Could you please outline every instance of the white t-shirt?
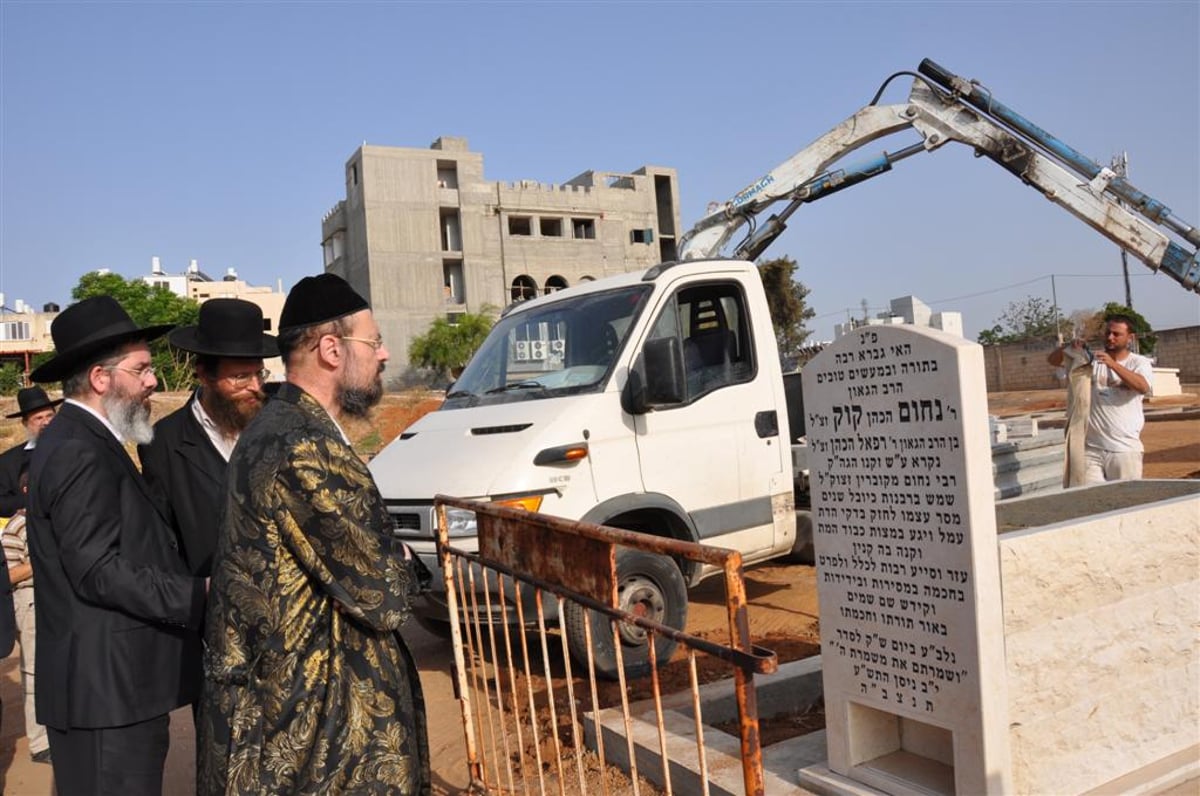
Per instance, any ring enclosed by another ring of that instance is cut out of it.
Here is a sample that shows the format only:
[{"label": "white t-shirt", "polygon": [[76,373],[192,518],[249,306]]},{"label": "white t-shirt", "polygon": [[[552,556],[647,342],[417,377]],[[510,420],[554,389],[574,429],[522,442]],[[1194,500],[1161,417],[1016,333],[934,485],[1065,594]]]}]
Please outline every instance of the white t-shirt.
[{"label": "white t-shirt", "polygon": [[[1086,446],[1112,452],[1140,452],[1144,450],[1139,436],[1144,423],[1142,394],[1124,385],[1119,376],[1105,365],[1094,361],[1090,412],[1086,442]],[[1142,355],[1131,353],[1119,364],[1143,377],[1151,388],[1144,396],[1152,395],[1153,369],[1150,360]]]}]

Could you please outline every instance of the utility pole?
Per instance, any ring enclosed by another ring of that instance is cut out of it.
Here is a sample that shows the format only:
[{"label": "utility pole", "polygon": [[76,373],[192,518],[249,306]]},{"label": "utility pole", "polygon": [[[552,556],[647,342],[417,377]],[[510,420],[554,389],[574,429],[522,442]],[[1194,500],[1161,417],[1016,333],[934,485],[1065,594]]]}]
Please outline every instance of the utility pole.
[{"label": "utility pole", "polygon": [[[1125,294],[1125,306],[1133,310],[1133,305],[1130,282],[1127,251],[1121,247],[1121,258],[1123,271]],[[1113,156],[1110,167],[1115,174],[1122,178],[1127,178],[1128,158],[1126,151]],[[1124,207],[1124,202],[1119,203]]]}]

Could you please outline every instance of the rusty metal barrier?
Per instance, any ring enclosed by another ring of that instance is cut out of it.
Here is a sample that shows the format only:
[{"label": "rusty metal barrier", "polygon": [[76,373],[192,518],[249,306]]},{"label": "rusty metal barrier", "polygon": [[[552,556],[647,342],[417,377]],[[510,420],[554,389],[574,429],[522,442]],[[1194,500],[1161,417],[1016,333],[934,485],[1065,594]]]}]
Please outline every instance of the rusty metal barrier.
[{"label": "rusty metal barrier", "polygon": [[[543,595],[551,595],[560,618],[570,602],[607,616],[615,650],[631,791],[636,796],[640,790],[631,714],[619,633],[621,623],[639,628],[646,633],[664,793],[673,794],[656,648],[657,635],[677,642],[686,653],[696,744],[696,761],[703,794],[710,793],[696,660],[701,653],[727,663],[734,677],[745,794],[762,796],[764,785],[754,674],[770,674],[778,668],[774,653],[751,644],[741,555],[734,551],[439,495],[436,499],[438,554],[445,586],[455,664],[455,687],[460,701],[472,791],[488,793],[589,794],[596,790],[587,784],[583,730],[576,694],[577,680],[585,684],[590,696],[601,792],[609,793],[598,681],[592,651],[592,621],[582,621],[587,652],[586,675],[574,673],[565,630],[559,632],[571,750],[566,752],[560,728],[560,703],[551,669],[550,638]],[[717,567],[724,573],[730,641],[725,646],[617,608],[616,547],[626,547]],[[470,510],[476,514],[478,551],[463,550],[450,545],[446,507]],[[539,704],[528,640],[536,632],[545,689]]]}]

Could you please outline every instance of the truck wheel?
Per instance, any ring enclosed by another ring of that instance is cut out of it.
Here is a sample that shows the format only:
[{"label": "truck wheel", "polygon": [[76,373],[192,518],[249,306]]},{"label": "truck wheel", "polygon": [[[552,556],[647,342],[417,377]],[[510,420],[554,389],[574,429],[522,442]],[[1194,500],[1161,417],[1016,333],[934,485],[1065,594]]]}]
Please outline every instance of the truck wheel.
[{"label": "truck wheel", "polygon": [[796,519],[796,535],[790,558],[798,563],[811,565],[815,564],[815,553],[813,537],[813,522],[811,510],[799,510],[795,511]]},{"label": "truck wheel", "polygon": [[[683,629],[686,622],[688,606],[686,585],[677,564],[668,557],[625,548],[618,548],[616,559],[618,595],[618,608],[632,614],[652,619],[668,627]],[[587,652],[584,622],[590,622],[593,647],[592,652],[597,677],[616,681],[618,677],[616,652],[607,615],[588,610],[573,602],[567,602],[564,607],[563,627],[571,654],[580,666],[587,667]],[[646,677],[650,672],[649,648],[646,631],[639,627],[618,621],[617,626],[626,678]],[[658,665],[664,666],[678,643],[661,635],[656,637],[655,651]]]}]

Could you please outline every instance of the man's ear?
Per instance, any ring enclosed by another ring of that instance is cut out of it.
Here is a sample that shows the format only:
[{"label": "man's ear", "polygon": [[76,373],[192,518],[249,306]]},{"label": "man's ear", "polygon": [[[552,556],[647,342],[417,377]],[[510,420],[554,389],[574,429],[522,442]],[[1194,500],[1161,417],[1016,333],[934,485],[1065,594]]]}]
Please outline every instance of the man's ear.
[{"label": "man's ear", "polygon": [[111,383],[112,373],[101,364],[95,364],[90,367],[88,371],[88,381],[92,391],[97,395],[104,395],[108,390]]},{"label": "man's ear", "polygon": [[344,357],[340,343],[336,335],[331,332],[320,337],[317,344],[316,351],[318,361],[327,367],[334,368],[341,364]]}]

